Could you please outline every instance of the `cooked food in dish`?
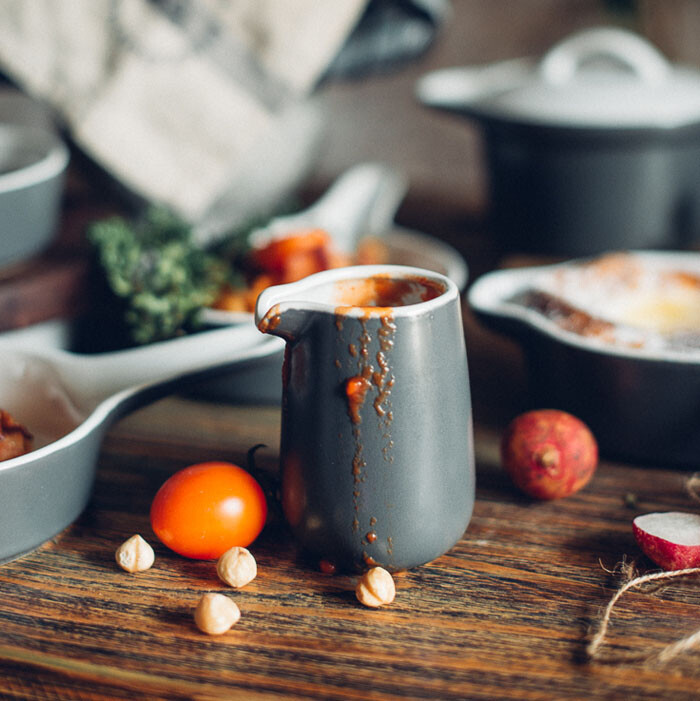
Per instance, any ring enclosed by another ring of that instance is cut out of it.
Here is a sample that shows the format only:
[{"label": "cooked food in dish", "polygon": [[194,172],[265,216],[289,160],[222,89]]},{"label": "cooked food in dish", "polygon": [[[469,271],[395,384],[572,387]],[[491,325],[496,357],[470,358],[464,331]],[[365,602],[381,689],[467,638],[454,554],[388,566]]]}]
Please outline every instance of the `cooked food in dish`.
[{"label": "cooked food in dish", "polygon": [[679,267],[677,259],[670,265],[637,256],[633,253],[613,253],[590,260],[555,267],[538,275],[527,289],[518,293],[512,301],[538,311],[564,330],[611,344],[650,349],[694,350],[700,348],[700,270]]},{"label": "cooked food in dish", "polygon": [[323,270],[356,264],[373,264],[386,262],[387,254],[386,249],[379,239],[368,238],[360,242],[354,255],[346,255],[335,250],[330,234],[322,228],[292,232],[273,238],[258,246],[253,245],[240,259],[239,266],[242,276],[242,285],[227,284],[222,288],[213,308],[231,311],[253,312],[258,295],[268,286],[293,282]]},{"label": "cooked food in dish", "polygon": [[365,238],[353,255],[343,255],[335,249],[331,235],[323,229],[296,230],[257,242],[250,230],[233,235],[214,250],[204,250],[197,245],[190,227],[168,211],[153,206],[140,218],[132,221],[121,217],[111,217],[92,223],[87,232],[105,283],[99,306],[111,313],[97,314],[92,327],[101,329],[100,336],[109,339],[108,349],[163,340],[196,330],[201,309],[212,308],[229,311],[252,313],[257,295],[268,286],[294,281],[325,269],[360,263],[384,263],[387,257],[386,247],[380,240]]},{"label": "cooked food in dish", "polygon": [[700,288],[700,253],[692,251],[627,251],[586,260],[573,260],[556,265],[516,268],[487,272],[470,287],[468,297],[471,308],[490,327],[512,338],[522,347],[528,383],[527,408],[553,407],[569,412],[584,421],[595,435],[602,455],[664,466],[672,465],[695,466],[700,452],[700,404],[700,325],[696,322]]},{"label": "cooked food in dish", "polygon": [[32,434],[21,424],[14,419],[7,411],[0,409],[0,461],[7,460],[27,453],[32,450]]}]

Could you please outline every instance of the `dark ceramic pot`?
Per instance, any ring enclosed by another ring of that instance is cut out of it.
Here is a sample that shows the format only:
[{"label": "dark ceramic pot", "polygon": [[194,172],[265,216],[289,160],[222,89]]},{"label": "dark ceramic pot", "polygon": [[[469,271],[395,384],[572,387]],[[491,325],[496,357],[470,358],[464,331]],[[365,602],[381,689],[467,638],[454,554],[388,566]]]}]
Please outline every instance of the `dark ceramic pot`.
[{"label": "dark ceramic pot", "polygon": [[541,61],[513,60],[482,67],[445,69],[425,76],[418,85],[418,96],[425,104],[464,115],[483,129],[490,194],[490,216],[493,229],[507,249],[559,255],[590,255],[613,249],[638,248],[676,248],[700,240],[700,72],[671,65],[653,46],[634,34],[619,29],[601,28],[578,33],[552,48]]}]

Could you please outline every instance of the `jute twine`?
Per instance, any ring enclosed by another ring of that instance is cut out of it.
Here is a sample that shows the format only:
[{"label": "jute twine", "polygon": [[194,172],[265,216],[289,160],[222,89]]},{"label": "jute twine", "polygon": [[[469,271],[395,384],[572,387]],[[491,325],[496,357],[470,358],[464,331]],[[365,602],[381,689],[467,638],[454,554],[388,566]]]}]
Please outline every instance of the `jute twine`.
[{"label": "jute twine", "polygon": [[[664,585],[675,579],[695,577],[700,576],[700,567],[664,572],[657,572],[635,577],[622,585],[614,595],[604,610],[598,629],[588,646],[586,651],[590,659],[599,659],[601,655],[601,647],[606,636],[613,609],[621,597],[629,590],[649,584]],[[666,646],[658,653],[651,655],[644,653],[629,653],[617,656],[613,661],[630,661],[643,660],[650,663],[654,662],[661,663],[667,662],[684,652],[700,645],[700,629],[695,632]]]},{"label": "jute twine", "polygon": [[[624,560],[618,567],[625,581],[608,603],[602,614],[597,631],[586,648],[588,658],[598,660],[602,658],[601,649],[605,639],[614,607],[624,594],[631,589],[643,587],[647,593],[662,588],[674,580],[700,577],[700,567],[638,575],[634,563],[629,563]],[[658,652],[651,655],[645,652],[620,654],[605,661],[627,662],[640,660],[650,663],[663,664],[696,647],[700,647],[700,629],[673,643],[667,645]],[[695,473],[685,484],[690,497],[700,503],[700,473]]]}]

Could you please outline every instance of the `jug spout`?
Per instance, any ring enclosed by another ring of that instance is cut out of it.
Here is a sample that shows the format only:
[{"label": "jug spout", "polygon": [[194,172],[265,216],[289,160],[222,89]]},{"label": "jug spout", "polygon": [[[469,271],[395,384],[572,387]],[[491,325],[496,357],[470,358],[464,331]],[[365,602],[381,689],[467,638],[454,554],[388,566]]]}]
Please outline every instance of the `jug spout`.
[{"label": "jug spout", "polygon": [[288,305],[277,304],[272,307],[258,320],[256,314],[256,320],[258,328],[262,333],[270,334],[278,336],[289,342],[296,340],[303,334],[303,330],[308,321],[308,316],[304,311],[292,308],[288,308]]},{"label": "jug spout", "polygon": [[269,287],[259,295],[256,305],[255,322],[261,332],[277,335],[288,341],[298,340],[314,318],[342,315],[362,319],[412,315],[417,304],[439,299],[446,301],[447,290],[452,298],[459,293],[451,282],[441,276],[421,269],[392,265],[367,265],[332,269],[317,273],[295,282]]},{"label": "jug spout", "polygon": [[296,340],[301,336],[309,320],[309,310],[305,308],[305,303],[302,296],[298,292],[296,282],[268,288],[261,293],[256,303],[255,322],[261,332],[278,336],[289,342]]}]

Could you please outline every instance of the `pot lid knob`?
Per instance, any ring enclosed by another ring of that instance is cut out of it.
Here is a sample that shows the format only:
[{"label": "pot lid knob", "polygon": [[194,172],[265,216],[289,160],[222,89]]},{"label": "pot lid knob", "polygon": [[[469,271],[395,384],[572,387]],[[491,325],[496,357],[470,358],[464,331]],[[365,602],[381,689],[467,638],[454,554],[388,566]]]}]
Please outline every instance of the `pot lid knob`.
[{"label": "pot lid knob", "polygon": [[534,125],[541,127],[611,130],[660,129],[667,131],[679,128],[700,126],[700,72],[696,67],[674,65],[655,47],[644,38],[629,31],[613,27],[599,27],[578,32],[555,45],[538,62],[531,59],[511,59],[484,66],[443,69],[424,76],[418,87],[419,98],[426,104],[440,108],[455,110],[477,119],[494,120],[503,125]]},{"label": "pot lid knob", "polygon": [[671,69],[669,62],[656,48],[644,39],[625,30],[607,27],[582,31],[563,40],[550,49],[540,62],[539,71],[542,79],[554,85],[561,85],[572,80],[585,64],[597,59],[612,60],[629,70],[647,84],[658,84],[668,79]]}]

